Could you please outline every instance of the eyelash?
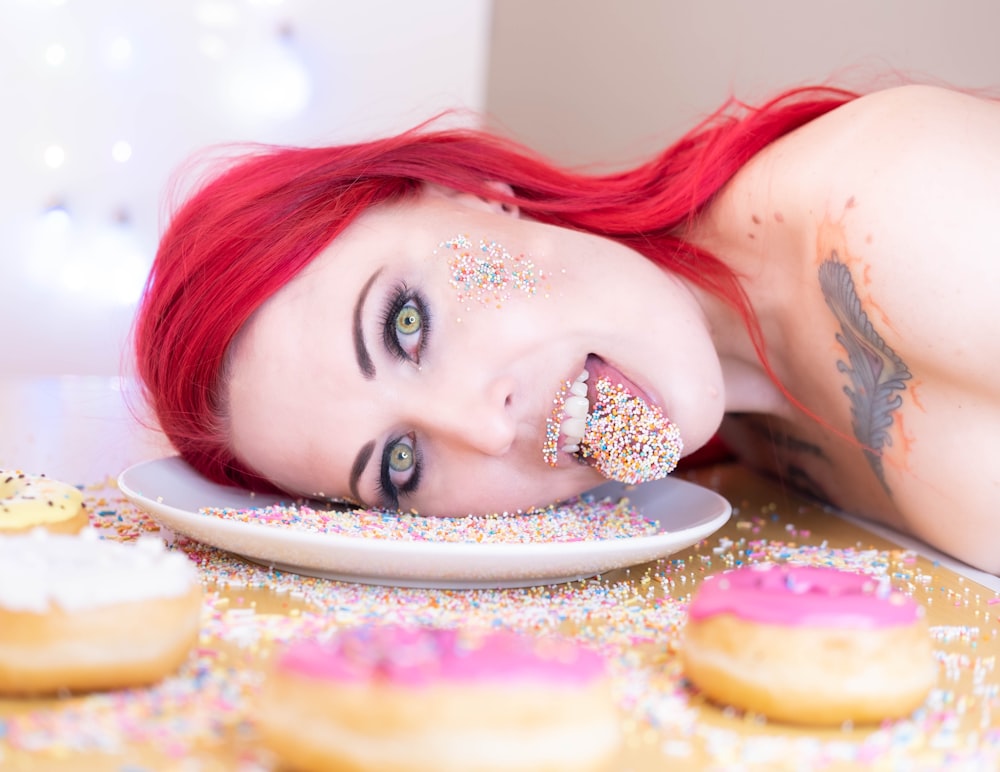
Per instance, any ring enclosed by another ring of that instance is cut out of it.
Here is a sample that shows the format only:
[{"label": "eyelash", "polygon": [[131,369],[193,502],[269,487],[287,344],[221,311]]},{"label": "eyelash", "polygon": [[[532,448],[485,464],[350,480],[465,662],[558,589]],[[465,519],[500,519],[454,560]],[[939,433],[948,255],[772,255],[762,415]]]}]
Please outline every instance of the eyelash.
[{"label": "eyelash", "polygon": [[[377,486],[380,499],[389,503],[382,508],[399,510],[399,496],[409,494],[416,490],[419,485],[423,465],[421,453],[415,439],[412,435],[403,435],[390,439],[384,446],[380,462],[380,474]],[[414,456],[413,471],[407,481],[398,487],[392,483],[389,460],[389,455],[396,444],[400,443],[405,437],[409,437]]]},{"label": "eyelash", "polygon": [[[409,288],[404,282],[400,282],[390,291],[381,319],[382,336],[385,347],[397,359],[419,365],[420,355],[426,347],[431,324],[430,315],[426,302],[420,293]],[[416,490],[419,484],[423,465],[421,453],[415,437],[411,434],[395,437],[386,442],[381,455],[379,477],[377,485],[380,498],[388,503],[389,509],[399,509],[399,496],[411,493]],[[406,306],[413,304],[420,316],[419,336],[415,353],[411,354],[404,349],[397,336],[397,321],[400,313]],[[403,484],[398,486],[393,483],[389,459],[392,449],[405,438],[409,438],[413,456],[412,472]]]},{"label": "eyelash", "polygon": [[[393,356],[401,360],[419,364],[420,355],[426,347],[431,325],[431,316],[424,298],[419,292],[412,290],[404,283],[400,281],[390,293],[381,320],[381,325],[383,341],[386,348]],[[420,314],[421,325],[419,335],[419,340],[415,356],[404,350],[398,339],[396,329],[396,322],[399,314],[408,304],[412,304]]]}]

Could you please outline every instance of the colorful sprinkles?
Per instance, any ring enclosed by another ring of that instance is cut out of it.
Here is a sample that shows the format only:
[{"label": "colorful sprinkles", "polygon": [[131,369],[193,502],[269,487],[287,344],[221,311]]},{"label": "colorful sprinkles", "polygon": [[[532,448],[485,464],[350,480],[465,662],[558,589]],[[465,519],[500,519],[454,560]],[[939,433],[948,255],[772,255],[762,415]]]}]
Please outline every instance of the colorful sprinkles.
[{"label": "colorful sprinkles", "polygon": [[581,445],[580,454],[585,458],[594,457],[596,468],[607,478],[631,484],[660,479],[666,476],[676,468],[683,446],[679,430],[657,407],[632,394],[621,384],[613,385],[608,378],[599,378],[594,386],[595,394],[587,421],[587,427]]},{"label": "colorful sprinkles", "polygon": [[557,466],[558,460],[559,444],[564,405],[573,385],[573,381],[568,380],[563,383],[553,399],[553,407],[550,415],[546,420],[546,434],[542,450],[543,457],[547,464],[553,467]]},{"label": "colorful sprinkles", "polygon": [[[905,550],[878,549],[864,542],[803,544],[817,530],[816,512],[784,511],[773,503],[753,512],[738,502],[730,526],[680,556],[600,578],[563,585],[505,590],[438,590],[377,587],[303,577],[250,563],[230,554],[178,536],[172,544],[196,562],[207,588],[201,643],[180,672],[151,688],[65,698],[48,702],[0,701],[0,767],[16,769],[61,764],[73,769],[79,753],[105,759],[102,770],[207,769],[272,770],[275,762],[256,747],[250,703],[259,686],[259,667],[278,643],[368,623],[424,624],[436,627],[504,628],[529,632],[558,631],[592,644],[609,657],[629,740],[625,768],[777,769],[840,769],[845,768],[986,770],[1000,767],[1000,673],[996,672],[1000,637],[1000,595],[952,574],[946,583],[939,567]],[[932,615],[934,646],[941,665],[939,685],[925,705],[909,718],[875,727],[809,733],[763,722],[757,717],[704,705],[683,680],[675,652],[691,592],[706,574],[761,560],[840,567],[884,578],[925,605]],[[110,486],[85,490],[92,524],[104,538],[129,541],[158,529],[155,522],[122,499]]]},{"label": "colorful sprinkles", "polygon": [[476,246],[467,235],[462,234],[441,243],[438,248],[451,251],[448,262],[451,284],[457,291],[461,302],[474,301],[483,306],[492,306],[499,309],[511,296],[512,292],[519,292],[527,296],[536,295],[539,283],[547,278],[530,257],[524,254],[513,255],[498,242],[481,238]]},{"label": "colorful sprinkles", "polygon": [[[614,384],[603,376],[596,381],[588,392],[591,404],[578,454],[580,458],[592,458],[594,467],[607,478],[628,484],[635,484],[663,478],[675,469],[680,459],[683,445],[679,430],[657,407],[632,394],[622,384]],[[564,404],[574,384],[566,380],[554,398],[552,411],[546,422],[546,434],[542,450],[544,460],[552,467],[557,465]]]},{"label": "colorful sprinkles", "polygon": [[41,523],[56,523],[77,517],[83,504],[78,490],[64,483],[41,476],[29,475],[20,470],[0,469],[0,530],[13,530]]},{"label": "colorful sprinkles", "polygon": [[357,538],[464,543],[524,543],[585,541],[626,538],[656,534],[659,530],[658,522],[643,518],[640,511],[625,498],[616,500],[578,497],[564,504],[518,514],[496,514],[455,518],[429,517],[376,509],[320,510],[304,505],[277,505],[251,509],[205,508],[199,514],[234,521]]}]

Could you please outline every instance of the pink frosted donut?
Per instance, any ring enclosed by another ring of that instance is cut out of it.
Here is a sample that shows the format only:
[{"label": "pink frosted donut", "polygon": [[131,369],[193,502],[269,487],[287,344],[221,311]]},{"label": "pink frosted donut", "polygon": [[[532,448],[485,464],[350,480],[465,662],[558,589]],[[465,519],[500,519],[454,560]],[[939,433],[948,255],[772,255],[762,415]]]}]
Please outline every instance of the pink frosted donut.
[{"label": "pink frosted donut", "polygon": [[772,719],[803,724],[834,725],[846,722],[873,722],[907,715],[923,702],[938,677],[924,610],[915,601],[868,576],[831,568],[774,565],[742,568],[706,578],[691,601],[681,649],[682,664],[688,680],[711,700],[765,715]]},{"label": "pink frosted donut", "polygon": [[476,637],[451,630],[414,629],[395,626],[368,626],[346,631],[327,642],[297,642],[276,655],[264,681],[256,714],[262,740],[283,762],[297,769],[396,772],[486,772],[539,770],[574,772],[607,769],[619,746],[619,720],[610,692],[604,661],[598,654],[564,639],[535,639],[499,631]]}]

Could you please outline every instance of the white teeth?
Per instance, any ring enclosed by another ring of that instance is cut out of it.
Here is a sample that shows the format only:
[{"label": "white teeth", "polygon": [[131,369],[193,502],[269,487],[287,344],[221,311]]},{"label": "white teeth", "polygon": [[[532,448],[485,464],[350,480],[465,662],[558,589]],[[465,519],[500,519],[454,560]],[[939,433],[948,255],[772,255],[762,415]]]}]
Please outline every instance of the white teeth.
[{"label": "white teeth", "polygon": [[562,450],[573,453],[579,451],[579,444],[583,437],[586,430],[586,420],[590,407],[587,397],[587,387],[586,382],[590,374],[584,369],[571,386],[570,391],[571,395],[566,398],[563,407],[565,418],[560,426],[560,432],[565,439]]},{"label": "white teeth", "polygon": [[572,442],[575,440],[582,439],[586,428],[586,418],[568,418],[561,423],[561,432],[565,435],[568,442]]},{"label": "white teeth", "polygon": [[567,418],[585,418],[589,410],[589,402],[585,396],[569,396],[564,403],[564,413]]}]

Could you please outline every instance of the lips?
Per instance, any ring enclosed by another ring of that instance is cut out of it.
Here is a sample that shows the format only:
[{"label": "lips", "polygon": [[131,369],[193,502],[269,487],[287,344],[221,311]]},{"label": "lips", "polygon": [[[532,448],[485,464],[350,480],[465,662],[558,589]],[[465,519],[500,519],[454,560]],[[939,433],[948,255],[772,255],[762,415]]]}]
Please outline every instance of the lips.
[{"label": "lips", "polygon": [[619,371],[594,354],[589,354],[584,364],[584,368],[575,380],[565,382],[553,401],[553,410],[547,422],[546,448],[544,454],[549,465],[556,466],[559,452],[576,453],[586,431],[588,418],[596,395],[593,386],[600,380],[605,379],[613,384],[619,384],[631,394],[650,402],[645,393]]},{"label": "lips", "polygon": [[603,378],[614,384],[623,386],[631,394],[651,404],[652,400],[646,393],[620,371],[612,366],[596,355],[591,354],[587,358],[585,366],[590,376],[590,383],[592,384]]},{"label": "lips", "polygon": [[567,381],[556,395],[552,413],[548,420],[543,456],[551,466],[557,466],[560,452],[568,453],[591,464],[607,478],[628,483],[635,483],[662,478],[674,470],[683,447],[679,431],[643,391],[620,372],[595,355],[587,358],[584,372],[573,381]]}]

